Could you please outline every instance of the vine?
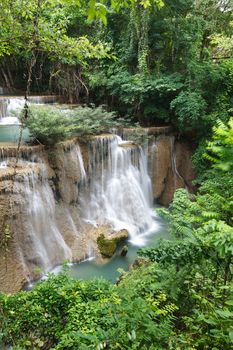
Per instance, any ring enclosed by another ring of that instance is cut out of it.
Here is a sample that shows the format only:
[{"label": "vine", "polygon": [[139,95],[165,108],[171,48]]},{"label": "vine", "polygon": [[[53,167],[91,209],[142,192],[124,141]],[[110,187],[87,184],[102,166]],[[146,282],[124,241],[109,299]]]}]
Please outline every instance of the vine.
[{"label": "vine", "polygon": [[131,33],[130,38],[130,51],[132,51],[135,45],[137,39],[137,56],[139,73],[143,76],[148,75],[149,71],[149,65],[148,61],[149,51],[149,44],[148,39],[150,11],[149,8],[145,8],[141,5],[137,3],[137,4],[132,5],[130,16],[129,29]]}]

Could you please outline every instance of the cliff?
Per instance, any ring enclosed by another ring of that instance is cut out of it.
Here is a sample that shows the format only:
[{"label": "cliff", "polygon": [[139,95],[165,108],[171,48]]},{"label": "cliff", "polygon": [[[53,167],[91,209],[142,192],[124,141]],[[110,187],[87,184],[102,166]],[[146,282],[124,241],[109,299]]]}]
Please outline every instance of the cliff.
[{"label": "cliff", "polygon": [[[60,143],[48,149],[42,146],[23,146],[20,150],[20,159],[15,168],[17,148],[15,144],[0,144],[0,248],[1,252],[0,267],[0,290],[4,292],[12,292],[20,290],[26,283],[40,276],[65,260],[74,261],[79,261],[83,259],[94,251],[100,257],[97,245],[97,232],[101,232],[100,226],[95,228],[89,219],[84,221],[84,217],[97,215],[102,205],[94,195],[95,187],[93,177],[98,184],[105,181],[103,171],[113,160],[109,155],[112,146],[109,141],[114,140],[114,136],[107,134],[87,140],[81,140],[75,139]],[[153,189],[149,195],[153,195],[153,199],[163,205],[167,205],[171,202],[175,188],[186,187],[192,191],[192,181],[195,176],[191,163],[192,151],[187,143],[175,140],[169,128],[163,129],[152,128],[145,131],[150,137],[147,150],[148,154],[147,161]],[[120,156],[117,161],[115,171],[129,162],[129,157],[133,157],[136,163],[140,163],[137,153],[137,148],[123,145],[125,153],[121,151]],[[139,216],[137,209],[136,189],[132,183],[127,195],[131,197],[134,206],[128,209],[138,221],[142,220],[141,226],[145,216],[142,210]],[[118,207],[122,207],[121,200],[117,201],[113,199]],[[1,161],[7,162],[7,167],[1,167]],[[86,200],[85,206],[81,204]]]}]

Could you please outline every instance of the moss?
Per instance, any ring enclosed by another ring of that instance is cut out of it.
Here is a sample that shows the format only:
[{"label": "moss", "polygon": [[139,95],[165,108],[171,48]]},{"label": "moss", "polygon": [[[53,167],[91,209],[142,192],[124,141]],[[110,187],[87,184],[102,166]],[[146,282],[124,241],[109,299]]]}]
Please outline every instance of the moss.
[{"label": "moss", "polygon": [[126,238],[125,236],[115,237],[111,239],[112,238],[107,238],[102,234],[97,238],[97,242],[99,250],[102,256],[105,257],[109,258],[113,256],[117,249],[117,245]]}]

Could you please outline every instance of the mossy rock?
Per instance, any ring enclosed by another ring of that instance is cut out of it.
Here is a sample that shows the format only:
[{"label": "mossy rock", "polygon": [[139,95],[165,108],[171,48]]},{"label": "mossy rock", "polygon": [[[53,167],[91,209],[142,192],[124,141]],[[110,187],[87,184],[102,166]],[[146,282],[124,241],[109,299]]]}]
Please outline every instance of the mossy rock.
[{"label": "mossy rock", "polygon": [[125,234],[118,237],[110,238],[106,238],[103,233],[97,238],[97,242],[98,246],[100,252],[103,257],[110,258],[113,256],[117,249],[118,244],[123,241],[127,238],[127,235]]}]

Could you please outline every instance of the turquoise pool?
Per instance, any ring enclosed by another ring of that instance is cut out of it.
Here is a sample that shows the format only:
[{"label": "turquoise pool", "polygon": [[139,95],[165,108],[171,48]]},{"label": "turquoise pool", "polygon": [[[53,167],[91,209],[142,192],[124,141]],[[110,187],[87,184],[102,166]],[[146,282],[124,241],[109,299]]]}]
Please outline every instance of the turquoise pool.
[{"label": "turquoise pool", "polygon": [[[20,131],[20,125],[18,124],[0,124],[0,142],[4,143],[6,142],[13,143],[17,143],[19,139]],[[28,129],[24,129],[23,132],[22,139],[25,143],[26,142],[30,140],[30,134]]]}]

